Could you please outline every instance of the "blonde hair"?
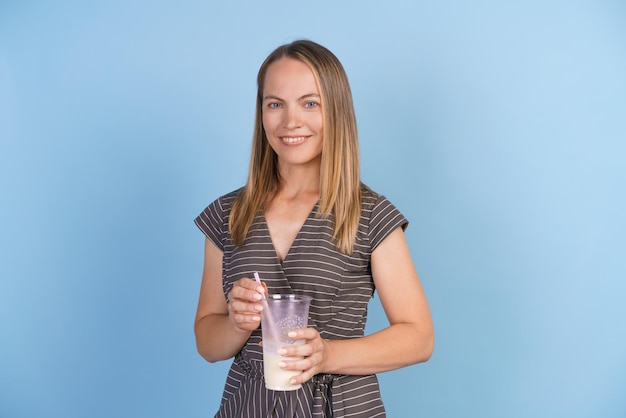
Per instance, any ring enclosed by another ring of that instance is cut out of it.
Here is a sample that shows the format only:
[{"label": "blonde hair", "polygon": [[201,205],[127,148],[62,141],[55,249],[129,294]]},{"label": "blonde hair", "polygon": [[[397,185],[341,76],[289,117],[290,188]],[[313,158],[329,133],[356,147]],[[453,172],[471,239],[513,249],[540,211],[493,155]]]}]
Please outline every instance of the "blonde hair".
[{"label": "blonde hair", "polygon": [[333,238],[339,251],[348,254],[353,252],[355,240],[361,212],[361,193],[360,166],[357,129],[351,91],[345,70],[335,55],[323,46],[308,40],[299,40],[279,47],[268,56],[260,67],[257,78],[258,88],[251,160],[247,182],[234,201],[229,222],[229,230],[236,246],[243,245],[250,228],[259,209],[263,209],[267,197],[278,190],[280,183],[280,175],[278,169],[277,156],[269,144],[262,124],[262,103],[265,77],[269,66],[276,61],[285,57],[296,59],[306,63],[313,73],[320,92],[323,118],[323,145],[320,175],[320,215],[328,217],[333,220]]}]

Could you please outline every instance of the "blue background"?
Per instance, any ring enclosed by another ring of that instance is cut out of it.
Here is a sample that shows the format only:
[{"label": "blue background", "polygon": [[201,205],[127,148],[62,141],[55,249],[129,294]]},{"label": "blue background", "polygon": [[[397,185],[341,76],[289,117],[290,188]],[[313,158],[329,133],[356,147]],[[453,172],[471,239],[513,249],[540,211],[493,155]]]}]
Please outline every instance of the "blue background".
[{"label": "blue background", "polygon": [[[211,417],[218,406],[229,362],[208,365],[196,352],[192,328],[202,268],[203,237],[191,221],[211,200],[243,184],[246,177],[253,124],[256,72],[264,57],[279,44],[303,37],[325,44],[342,60],[350,77],[359,124],[364,182],[391,199],[411,221],[407,237],[430,302],[436,328],[436,350],[429,363],[379,375],[390,417],[626,417],[626,226],[626,167],[626,4],[622,1],[319,1],[315,3],[239,1],[86,2],[68,1],[0,2],[0,417]],[[374,298],[368,331],[385,326],[383,312]]]}]

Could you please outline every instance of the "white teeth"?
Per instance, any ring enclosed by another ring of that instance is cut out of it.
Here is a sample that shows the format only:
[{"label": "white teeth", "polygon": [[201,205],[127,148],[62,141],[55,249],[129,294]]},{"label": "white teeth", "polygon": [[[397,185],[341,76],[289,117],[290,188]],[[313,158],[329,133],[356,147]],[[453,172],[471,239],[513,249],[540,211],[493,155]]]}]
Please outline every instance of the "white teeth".
[{"label": "white teeth", "polygon": [[301,142],[305,140],[307,138],[305,137],[283,137],[281,138],[283,142],[291,144]]}]

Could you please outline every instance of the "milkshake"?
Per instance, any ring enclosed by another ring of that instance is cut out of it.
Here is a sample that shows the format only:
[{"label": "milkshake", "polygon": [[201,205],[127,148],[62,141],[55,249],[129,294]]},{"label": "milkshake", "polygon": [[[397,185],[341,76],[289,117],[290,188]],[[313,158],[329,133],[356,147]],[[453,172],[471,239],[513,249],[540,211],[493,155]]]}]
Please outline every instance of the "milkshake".
[{"label": "milkshake", "polygon": [[295,370],[285,370],[279,367],[279,362],[286,361],[300,360],[303,358],[289,357],[285,357],[275,354],[264,352],[264,368],[265,384],[268,389],[279,391],[287,391],[301,389],[301,384],[294,385],[289,382],[291,378],[301,373],[300,371]]},{"label": "milkshake", "polygon": [[261,325],[263,344],[264,378],[266,387],[271,390],[284,391],[296,390],[300,388],[300,384],[294,385],[290,384],[290,379],[303,371],[282,369],[277,365],[282,361],[290,361],[303,359],[296,357],[284,357],[277,354],[278,350],[283,347],[300,345],[304,344],[305,340],[294,340],[288,336],[289,332],[307,327],[308,321],[309,304],[312,298],[308,296],[277,294],[267,296],[265,307],[261,313]]}]

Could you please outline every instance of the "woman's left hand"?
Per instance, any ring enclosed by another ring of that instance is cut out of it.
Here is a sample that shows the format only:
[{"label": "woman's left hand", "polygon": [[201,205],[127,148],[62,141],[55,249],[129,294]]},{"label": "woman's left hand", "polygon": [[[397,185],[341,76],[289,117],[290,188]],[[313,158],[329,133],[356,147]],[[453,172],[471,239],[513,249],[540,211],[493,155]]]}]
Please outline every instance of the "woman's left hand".
[{"label": "woman's left hand", "polygon": [[323,372],[328,353],[328,341],[321,338],[319,332],[312,328],[306,328],[293,331],[289,333],[289,337],[295,340],[304,339],[306,344],[291,346],[283,346],[277,353],[284,357],[290,357],[303,358],[299,360],[284,360],[279,364],[282,369],[287,370],[302,370],[302,373],[296,376],[291,379],[291,384],[300,384],[309,380],[315,375]]}]

